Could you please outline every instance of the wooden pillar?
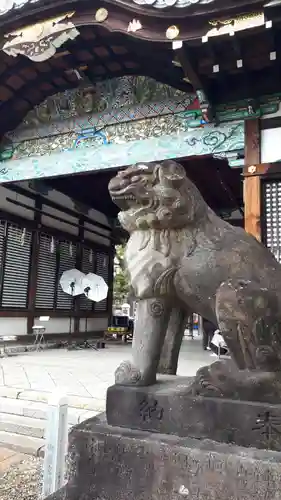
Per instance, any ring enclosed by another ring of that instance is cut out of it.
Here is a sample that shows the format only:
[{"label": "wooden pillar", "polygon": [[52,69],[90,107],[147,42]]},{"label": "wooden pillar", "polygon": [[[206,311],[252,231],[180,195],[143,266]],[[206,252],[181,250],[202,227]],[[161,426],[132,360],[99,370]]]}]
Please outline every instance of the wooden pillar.
[{"label": "wooden pillar", "polygon": [[243,191],[244,205],[244,227],[246,231],[254,236],[260,241],[261,239],[261,191],[260,178],[258,166],[260,163],[261,154],[260,139],[260,119],[245,120],[245,156],[244,179]]},{"label": "wooden pillar", "polygon": [[[261,242],[261,187],[260,176],[249,173],[251,175],[248,175],[246,166],[246,173],[244,169],[244,189],[243,193],[244,199],[244,227],[246,231],[256,237]],[[252,166],[253,169],[257,167]]]},{"label": "wooden pillar", "polygon": [[261,160],[261,143],[260,124],[260,120],[258,119],[245,120],[245,165],[249,166],[251,165],[260,164]]},{"label": "wooden pillar", "polygon": [[257,165],[244,166],[244,226],[246,231],[256,237],[260,242],[262,238],[261,229],[262,206],[261,193],[261,177],[266,174],[271,164],[257,164]]}]

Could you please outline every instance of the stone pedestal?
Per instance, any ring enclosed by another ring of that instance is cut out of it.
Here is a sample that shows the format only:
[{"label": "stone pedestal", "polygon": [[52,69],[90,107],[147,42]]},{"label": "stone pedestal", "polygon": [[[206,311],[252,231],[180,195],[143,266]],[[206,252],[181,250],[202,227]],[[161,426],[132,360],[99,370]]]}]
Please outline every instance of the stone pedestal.
[{"label": "stone pedestal", "polygon": [[72,472],[69,483],[64,490],[51,498],[55,500],[178,500],[185,498],[191,500],[280,500],[281,482],[281,453],[263,450],[247,449],[231,445],[215,443],[209,440],[197,440],[109,426],[102,416],[81,424],[73,429],[70,435],[70,454],[72,462]]},{"label": "stone pedestal", "polygon": [[184,498],[188,500],[280,500],[281,482],[281,405],[258,402],[252,402],[200,396],[193,397],[190,390],[193,379],[163,375],[153,387],[135,387],[113,386],[108,389],[107,400],[107,418],[104,414],[74,427],[70,434],[70,474],[69,481],[65,488],[47,500],[179,500]]},{"label": "stone pedestal", "polygon": [[168,376],[161,376],[155,385],[147,387],[128,387],[117,385],[110,387],[107,394],[107,421],[110,425],[130,428],[199,439],[211,439],[219,442],[236,444],[240,446],[251,447],[281,451],[281,404],[271,404],[264,402],[241,401],[222,398],[205,397],[201,396],[193,397],[190,390],[193,379],[184,377]]}]

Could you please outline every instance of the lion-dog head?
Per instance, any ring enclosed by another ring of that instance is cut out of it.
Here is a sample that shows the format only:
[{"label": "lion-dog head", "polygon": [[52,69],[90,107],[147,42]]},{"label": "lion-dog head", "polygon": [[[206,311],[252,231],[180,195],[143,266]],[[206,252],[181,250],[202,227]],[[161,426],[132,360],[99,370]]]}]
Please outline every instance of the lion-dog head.
[{"label": "lion-dog head", "polygon": [[185,170],[182,166],[174,161],[168,160],[159,163],[141,163],[119,172],[109,183],[109,192],[114,203],[120,208],[119,219],[124,229],[131,233],[136,230],[143,230],[152,229],[156,230],[175,229],[181,229],[194,224],[206,214],[207,206],[195,185],[187,178]]}]

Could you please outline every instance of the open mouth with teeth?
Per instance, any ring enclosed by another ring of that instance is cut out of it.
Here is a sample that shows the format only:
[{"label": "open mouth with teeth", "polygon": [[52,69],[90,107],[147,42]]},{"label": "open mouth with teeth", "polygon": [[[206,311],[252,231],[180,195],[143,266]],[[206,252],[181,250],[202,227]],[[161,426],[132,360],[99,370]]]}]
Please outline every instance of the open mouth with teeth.
[{"label": "open mouth with teeth", "polygon": [[131,207],[133,205],[137,205],[138,203],[134,195],[127,193],[128,194],[122,193],[113,193],[112,191],[111,196],[111,197],[114,203],[115,203],[122,209],[127,209]]}]

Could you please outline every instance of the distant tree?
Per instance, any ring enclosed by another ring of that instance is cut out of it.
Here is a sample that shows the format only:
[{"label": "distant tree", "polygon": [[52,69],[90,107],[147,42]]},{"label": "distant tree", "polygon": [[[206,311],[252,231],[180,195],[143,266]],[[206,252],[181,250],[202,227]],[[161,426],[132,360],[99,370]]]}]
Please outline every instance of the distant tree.
[{"label": "distant tree", "polygon": [[129,277],[125,265],[124,257],[125,245],[117,245],[115,248],[116,254],[115,252],[114,273],[113,296],[115,306],[121,306],[123,303],[128,302],[130,294],[130,288]]}]

